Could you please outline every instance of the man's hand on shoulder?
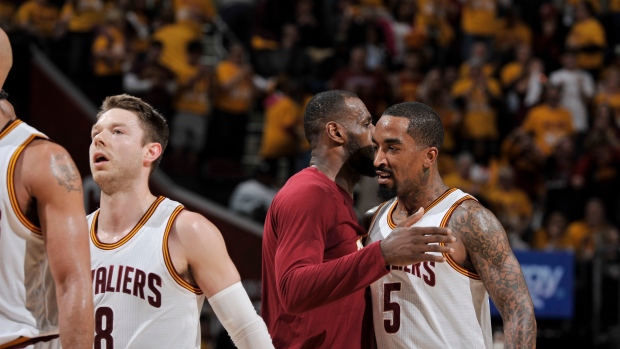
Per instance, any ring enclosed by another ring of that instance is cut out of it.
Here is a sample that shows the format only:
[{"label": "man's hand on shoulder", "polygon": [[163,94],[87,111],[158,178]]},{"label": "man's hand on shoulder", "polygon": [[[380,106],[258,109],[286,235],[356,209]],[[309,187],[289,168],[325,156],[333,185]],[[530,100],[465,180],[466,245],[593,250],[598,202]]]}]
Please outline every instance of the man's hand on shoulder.
[{"label": "man's hand on shoulder", "polygon": [[449,229],[437,227],[417,227],[411,226],[423,216],[425,210],[421,209],[416,213],[400,222],[394,230],[389,234],[387,238],[380,243],[381,249],[386,265],[393,265],[402,266],[415,264],[426,261],[439,262],[444,262],[444,256],[426,253],[429,252],[452,253],[454,249],[435,243],[450,243],[455,241]]}]

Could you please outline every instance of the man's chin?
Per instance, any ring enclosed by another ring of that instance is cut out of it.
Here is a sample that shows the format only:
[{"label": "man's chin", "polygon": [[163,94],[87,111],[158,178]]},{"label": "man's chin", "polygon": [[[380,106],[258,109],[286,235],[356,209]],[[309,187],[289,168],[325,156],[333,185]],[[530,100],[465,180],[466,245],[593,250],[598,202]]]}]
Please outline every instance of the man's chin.
[{"label": "man's chin", "polygon": [[389,200],[395,197],[397,193],[395,187],[388,187],[387,185],[383,184],[379,184],[377,193],[378,197],[384,200]]}]

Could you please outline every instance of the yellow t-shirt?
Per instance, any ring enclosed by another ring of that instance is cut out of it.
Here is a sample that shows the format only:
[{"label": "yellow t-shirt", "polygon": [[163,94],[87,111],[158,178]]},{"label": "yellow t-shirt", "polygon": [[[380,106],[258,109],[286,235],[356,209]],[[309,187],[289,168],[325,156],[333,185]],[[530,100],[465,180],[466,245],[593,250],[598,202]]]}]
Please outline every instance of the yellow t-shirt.
[{"label": "yellow t-shirt", "polygon": [[[546,229],[542,228],[535,232],[532,241],[532,246],[534,249],[538,249],[542,250],[546,248],[549,242],[549,237]],[[559,239],[558,245],[557,247],[561,249],[572,249],[571,245],[566,236],[567,235],[562,235]]]},{"label": "yellow t-shirt", "polygon": [[189,42],[199,39],[201,34],[200,26],[191,22],[184,21],[164,26],[152,35],[154,39],[162,42],[163,47],[160,60],[160,63],[178,75],[182,74],[189,69],[187,54],[187,46]]},{"label": "yellow t-shirt", "polygon": [[[473,80],[467,77],[459,79],[453,86],[452,93],[453,97],[465,97],[467,104],[467,108],[463,120],[461,131],[466,138],[475,139],[497,139],[499,135],[495,111],[490,107],[488,98],[485,92],[475,85]],[[501,96],[501,90],[498,82],[491,78],[487,78],[487,89],[490,94],[497,98]]]},{"label": "yellow t-shirt", "polygon": [[[594,45],[606,47],[606,41],[604,29],[596,19],[591,18],[581,22],[575,23],[568,35],[566,41],[566,45],[569,47],[575,47],[579,48]],[[591,69],[602,68],[604,61],[604,53],[577,53],[577,61],[580,68],[587,69]]]},{"label": "yellow t-shirt", "polygon": [[[463,78],[464,77],[468,77],[470,74],[470,70],[471,68],[469,62],[465,61],[460,65],[459,70],[459,77]],[[488,77],[494,74],[494,68],[491,64],[487,63],[485,64],[484,64],[482,68],[482,73],[486,76]]]},{"label": "yellow t-shirt", "polygon": [[498,215],[507,215],[512,217],[516,216],[520,219],[527,219],[531,217],[533,209],[531,201],[525,192],[516,188],[508,191],[497,187],[487,191],[487,198],[492,206],[498,211]]},{"label": "yellow t-shirt", "polygon": [[478,192],[477,185],[473,181],[464,178],[460,176],[458,172],[451,172],[442,177],[443,181],[445,185],[451,188],[457,188],[465,192],[474,194]]},{"label": "yellow t-shirt", "polygon": [[552,108],[545,104],[530,109],[525,119],[522,126],[525,130],[533,133],[535,143],[543,155],[548,156],[552,153],[555,146],[561,138],[572,135],[574,132],[571,115],[569,110],[562,107]]},{"label": "yellow t-shirt", "polygon": [[[238,114],[246,113],[250,110],[251,106],[253,91],[252,82],[250,79],[246,78],[233,87],[228,92],[218,87],[216,90],[215,106],[219,109],[229,113]],[[216,68],[216,79],[218,86],[227,82],[236,76],[240,71],[240,67],[228,61],[221,61]]]},{"label": "yellow t-shirt", "polygon": [[106,4],[105,7],[101,0],[79,0],[78,8],[76,9],[70,1],[66,2],[61,11],[61,20],[68,20],[68,31],[78,33],[84,33],[92,31],[98,25],[103,22],[104,14],[107,7],[112,5]]},{"label": "yellow t-shirt", "polygon": [[[179,88],[175,101],[175,108],[177,112],[188,113],[200,116],[204,116],[209,112],[210,106],[209,100],[210,82],[209,77],[205,76],[196,81],[193,85],[189,86],[185,89]],[[198,68],[188,65],[188,69],[183,71],[178,77],[179,86],[184,85],[198,73]]]},{"label": "yellow t-shirt", "polygon": [[602,92],[600,92],[595,96],[594,101],[594,103],[597,107],[602,104],[607,104],[614,110],[617,115],[619,115],[620,109],[620,93],[610,94],[606,94]]},{"label": "yellow t-shirt", "polygon": [[497,7],[496,0],[469,0],[462,6],[462,18],[461,25],[464,32],[471,35],[486,36],[492,36],[495,32],[497,27],[496,14]]},{"label": "yellow t-shirt", "polygon": [[514,45],[522,44],[531,45],[533,36],[532,31],[527,25],[522,22],[517,23],[514,27],[508,27],[502,20],[502,23],[498,25],[499,29],[497,31],[495,35],[495,40],[496,46],[509,45],[516,46]]},{"label": "yellow t-shirt", "polygon": [[512,62],[505,65],[502,69],[500,75],[501,81],[504,87],[508,86],[516,81],[521,75],[523,71],[523,66],[518,62]]},{"label": "yellow t-shirt", "polygon": [[124,50],[124,34],[116,28],[111,26],[106,29],[107,34],[103,33],[103,32],[96,36],[93,42],[92,51],[94,58],[94,76],[106,76],[122,74],[122,67],[123,59],[116,59],[112,60],[95,57],[95,54],[106,51],[113,50]]},{"label": "yellow t-shirt", "polygon": [[42,5],[33,0],[30,0],[23,3],[18,9],[15,18],[16,23],[21,26],[30,25],[34,26],[43,36],[48,37],[52,36],[53,33],[59,18],[59,11],[54,5]]},{"label": "yellow t-shirt", "polygon": [[303,123],[299,105],[289,97],[285,96],[276,96],[277,100],[267,107],[265,111],[265,117],[263,133],[260,151],[260,155],[266,159],[272,159],[295,155],[298,151],[298,138],[296,133],[296,129],[299,124]]}]

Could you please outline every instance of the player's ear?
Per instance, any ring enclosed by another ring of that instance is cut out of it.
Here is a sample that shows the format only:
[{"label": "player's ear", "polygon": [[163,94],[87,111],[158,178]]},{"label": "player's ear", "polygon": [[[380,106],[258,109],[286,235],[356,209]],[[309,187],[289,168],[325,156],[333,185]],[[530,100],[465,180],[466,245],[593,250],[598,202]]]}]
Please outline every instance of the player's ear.
[{"label": "player's ear", "polygon": [[342,144],[345,142],[344,133],[341,125],[335,121],[331,121],[326,124],[325,129],[327,133],[327,134],[333,141],[337,143]]},{"label": "player's ear", "polygon": [[439,151],[436,147],[428,147],[426,151],[425,157],[425,161],[424,163],[425,167],[430,168],[437,160],[438,155]]},{"label": "player's ear", "polygon": [[152,163],[158,159],[162,153],[162,147],[160,143],[152,142],[154,143],[148,143],[145,147],[145,153],[143,161],[146,163],[148,162],[148,166],[150,167],[151,163]]}]

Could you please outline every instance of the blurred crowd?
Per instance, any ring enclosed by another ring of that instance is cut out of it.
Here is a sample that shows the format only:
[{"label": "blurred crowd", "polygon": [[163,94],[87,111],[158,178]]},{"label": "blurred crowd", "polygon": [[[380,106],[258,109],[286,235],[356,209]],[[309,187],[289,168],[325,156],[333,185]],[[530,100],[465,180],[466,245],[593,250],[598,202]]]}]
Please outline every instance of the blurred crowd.
[{"label": "blurred crowd", "polygon": [[[235,177],[240,184],[231,197],[231,207],[261,221],[278,185],[309,163],[308,145],[303,134],[303,109],[313,94],[329,89],[345,89],[358,94],[376,120],[389,105],[405,101],[419,101],[434,107],[445,125],[445,140],[438,162],[446,184],[476,195],[502,221],[514,250],[573,251],[579,264],[587,266],[595,260],[603,263],[604,279],[616,282],[616,304],[620,253],[620,0],[527,0],[112,0],[0,0],[0,24],[16,42],[33,44],[48,55],[98,106],[105,96],[126,92],[141,97],[165,114],[171,126],[170,146],[162,165],[167,172],[201,180]],[[261,120],[260,143],[247,141],[253,120]],[[250,172],[244,164],[250,152],[258,159]],[[604,322],[619,333],[616,313]],[[578,297],[591,297],[586,283]],[[579,280],[592,278],[586,266]]]}]

